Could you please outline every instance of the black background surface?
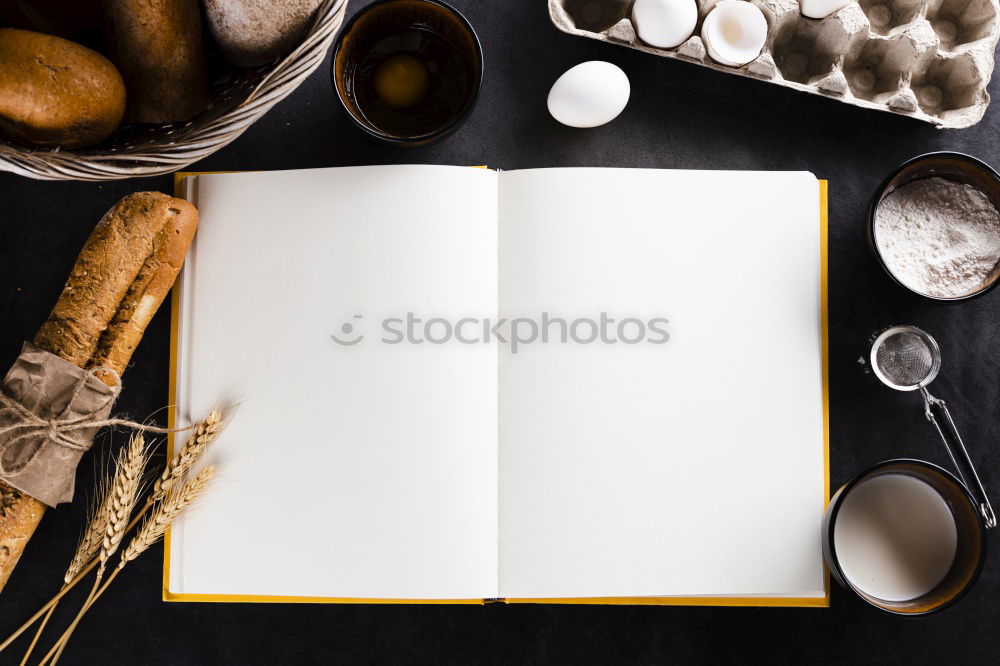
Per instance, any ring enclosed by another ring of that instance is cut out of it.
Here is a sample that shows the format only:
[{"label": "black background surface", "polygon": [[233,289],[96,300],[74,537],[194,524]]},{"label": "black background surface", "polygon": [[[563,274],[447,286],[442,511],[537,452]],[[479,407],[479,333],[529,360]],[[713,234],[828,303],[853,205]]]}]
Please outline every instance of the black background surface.
[{"label": "black background surface", "polygon": [[[353,127],[335,102],[326,65],[233,144],[192,168],[204,170],[258,170],[386,163],[486,164],[505,169],[553,166],[602,166],[719,169],[808,170],[830,181],[832,482],[834,489],[862,468],[889,457],[918,457],[945,465],[948,459],[923,416],[919,397],[884,389],[859,362],[879,327],[912,322],[937,336],[945,361],[934,390],[949,403],[995,502],[1000,502],[998,375],[1000,290],[970,303],[942,307],[906,297],[881,271],[866,246],[863,214],[874,188],[899,162],[923,152],[950,148],[1000,163],[1000,110],[995,105],[977,127],[945,132],[903,117],[865,110],[771,85],[562,34],[550,24],[544,0],[454,0],[478,30],[486,56],[486,79],[477,108],[457,135],[429,147],[407,150],[375,143]],[[986,567],[975,589],[956,606],[928,619],[902,619],[880,614],[835,588],[830,609],[795,609],[562,606],[443,606],[167,604],[160,602],[161,550],[159,546],[129,567],[81,625],[61,663],[198,664],[247,662],[606,661],[697,663],[1000,663],[997,600],[1000,589],[1000,554],[994,534]],[[48,313],[83,242],[104,211],[126,193],[142,189],[171,190],[170,177],[102,184],[45,183],[0,173],[0,365],[8,366]],[[100,456],[91,453],[80,466],[78,501],[47,514],[0,600],[0,633],[7,634],[55,591],[73,549]],[[610,126],[576,131],[558,124],[546,113],[545,99],[552,82],[568,67],[595,58],[621,65],[632,81],[632,97],[626,110]],[[151,325],[126,376],[120,410],[140,419],[167,404],[169,308],[164,307]],[[261,525],[259,551],[246,554],[271,566],[295,566],[295,553],[281,550],[281,525]],[[296,233],[296,219],[275,219],[274,233]],[[260,270],[280,270],[280,257],[264,258]],[[74,604],[66,604],[55,619],[61,626]],[[781,404],[775,404],[776,428],[781,428]]]}]

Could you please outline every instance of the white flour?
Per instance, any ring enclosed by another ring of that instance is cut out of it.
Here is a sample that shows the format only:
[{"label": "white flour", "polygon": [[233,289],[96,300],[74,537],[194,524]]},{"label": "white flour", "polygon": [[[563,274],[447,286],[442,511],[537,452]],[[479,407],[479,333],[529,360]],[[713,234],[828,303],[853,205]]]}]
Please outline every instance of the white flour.
[{"label": "white flour", "polygon": [[879,205],[876,211],[875,236],[878,249],[892,273],[907,286],[923,294],[939,297],[954,297],[966,294],[978,287],[1000,260],[1000,212],[982,192],[971,186],[934,177],[914,181],[895,189]]}]

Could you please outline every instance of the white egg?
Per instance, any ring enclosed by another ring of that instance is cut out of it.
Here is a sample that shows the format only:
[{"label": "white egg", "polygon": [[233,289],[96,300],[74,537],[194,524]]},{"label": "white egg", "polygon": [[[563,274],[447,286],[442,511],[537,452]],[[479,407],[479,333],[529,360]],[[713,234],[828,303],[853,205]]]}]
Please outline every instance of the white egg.
[{"label": "white egg", "polygon": [[819,19],[830,15],[850,4],[851,0],[799,0],[800,10],[803,15],[809,18]]},{"label": "white egg", "polygon": [[702,26],[701,36],[710,57],[718,63],[729,66],[742,66],[754,60],[760,55],[767,38],[768,27],[766,19],[759,8],[744,0],[721,0],[709,13]]},{"label": "white egg", "polygon": [[558,78],[553,85],[548,96],[548,110],[557,121],[572,127],[586,128],[599,126],[611,121],[626,107],[630,94],[630,83],[624,72],[614,64],[602,61],[588,61],[572,67]]},{"label": "white egg", "polygon": [[636,0],[632,8],[632,20],[638,36],[643,42],[658,48],[673,48],[679,46],[693,34],[698,16],[696,0]]}]

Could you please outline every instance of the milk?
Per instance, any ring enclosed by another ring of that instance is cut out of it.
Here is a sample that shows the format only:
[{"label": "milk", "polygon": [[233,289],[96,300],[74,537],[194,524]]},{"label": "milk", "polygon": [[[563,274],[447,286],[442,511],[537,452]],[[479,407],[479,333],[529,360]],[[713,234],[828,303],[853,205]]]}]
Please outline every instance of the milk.
[{"label": "milk", "polygon": [[838,561],[844,574],[851,584],[868,594],[884,601],[903,601],[917,598],[933,589],[945,576],[953,563],[957,548],[957,530],[954,518],[946,502],[931,486],[912,476],[901,474],[884,474],[861,482],[845,495],[834,526],[834,544]]}]

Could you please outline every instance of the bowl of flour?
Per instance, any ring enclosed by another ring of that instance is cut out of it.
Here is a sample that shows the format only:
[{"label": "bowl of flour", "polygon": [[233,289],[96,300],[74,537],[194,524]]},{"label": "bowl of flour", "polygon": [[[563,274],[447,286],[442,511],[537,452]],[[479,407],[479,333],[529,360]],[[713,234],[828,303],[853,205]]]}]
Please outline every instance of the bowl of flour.
[{"label": "bowl of flour", "polygon": [[922,297],[938,301],[960,301],[982,295],[996,285],[1000,278],[1000,175],[980,160],[958,153],[932,153],[909,160],[887,178],[877,191],[869,211],[869,240],[876,255],[887,273],[905,289]]}]

